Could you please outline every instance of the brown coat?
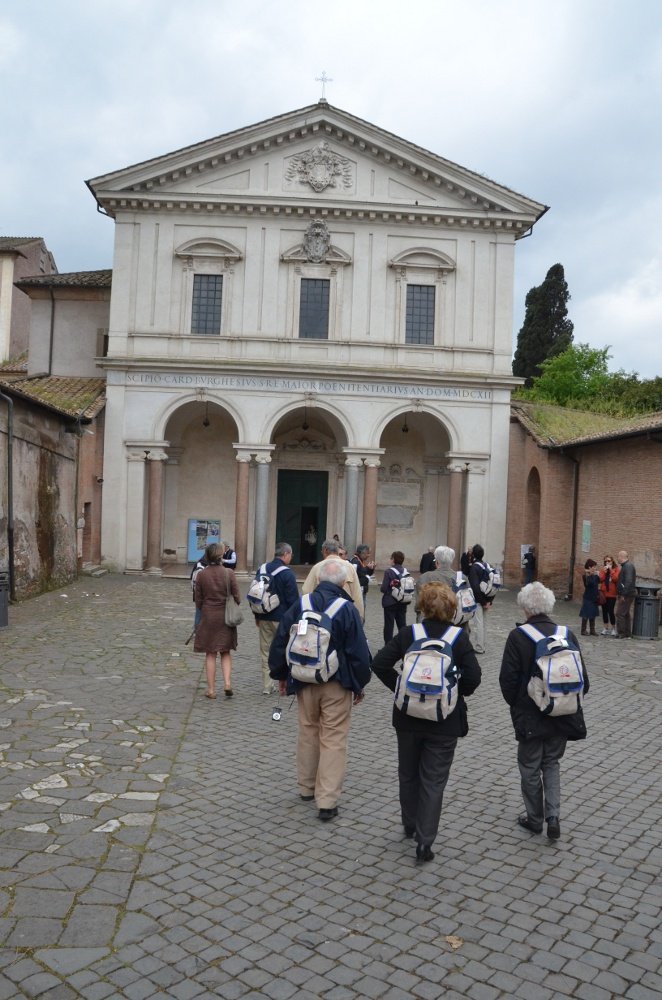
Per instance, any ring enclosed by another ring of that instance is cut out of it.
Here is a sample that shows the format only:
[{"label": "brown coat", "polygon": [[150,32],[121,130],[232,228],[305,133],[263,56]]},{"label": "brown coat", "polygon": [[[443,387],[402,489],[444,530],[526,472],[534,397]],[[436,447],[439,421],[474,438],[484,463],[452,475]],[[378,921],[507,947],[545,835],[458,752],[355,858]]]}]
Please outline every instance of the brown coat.
[{"label": "brown coat", "polygon": [[234,572],[220,565],[213,564],[203,569],[198,575],[195,582],[195,604],[201,611],[201,619],[195,633],[194,652],[226,652],[237,648],[237,628],[225,625],[225,608],[228,585],[236,604],[240,604],[240,597]]}]

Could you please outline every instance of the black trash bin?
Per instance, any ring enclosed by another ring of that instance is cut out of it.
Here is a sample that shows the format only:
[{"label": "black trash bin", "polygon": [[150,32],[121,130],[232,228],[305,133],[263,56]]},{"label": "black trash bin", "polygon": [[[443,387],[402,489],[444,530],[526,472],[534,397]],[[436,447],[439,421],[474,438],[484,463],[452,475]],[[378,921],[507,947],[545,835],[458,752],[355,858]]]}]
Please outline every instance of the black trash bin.
[{"label": "black trash bin", "polygon": [[637,591],[634,603],[634,610],[632,634],[633,638],[646,639],[657,639],[660,616],[660,599],[657,593],[660,588],[658,584],[641,584],[636,587]]},{"label": "black trash bin", "polygon": [[9,572],[0,572],[0,628],[8,626],[8,607],[9,585]]}]

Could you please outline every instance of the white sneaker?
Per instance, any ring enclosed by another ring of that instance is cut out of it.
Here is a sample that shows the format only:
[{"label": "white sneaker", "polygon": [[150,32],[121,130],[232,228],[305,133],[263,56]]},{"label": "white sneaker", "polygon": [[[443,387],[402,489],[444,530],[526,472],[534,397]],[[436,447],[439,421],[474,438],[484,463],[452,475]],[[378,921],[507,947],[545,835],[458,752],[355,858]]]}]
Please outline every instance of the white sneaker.
[{"label": "white sneaker", "polygon": [[616,629],[613,629],[611,633],[612,636],[614,637],[618,637],[618,633]]},{"label": "white sneaker", "polygon": [[601,636],[606,636],[604,635],[612,634],[605,628],[604,627],[600,633]]}]

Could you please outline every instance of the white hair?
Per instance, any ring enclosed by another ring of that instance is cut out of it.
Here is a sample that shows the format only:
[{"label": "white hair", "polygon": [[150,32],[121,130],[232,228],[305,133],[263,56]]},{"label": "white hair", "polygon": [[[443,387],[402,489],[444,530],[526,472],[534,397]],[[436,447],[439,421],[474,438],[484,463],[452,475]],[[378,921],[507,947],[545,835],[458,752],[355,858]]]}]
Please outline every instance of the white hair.
[{"label": "white hair", "polygon": [[436,562],[438,566],[451,566],[455,558],[455,550],[446,546],[438,546],[434,551],[435,562]]},{"label": "white hair", "polygon": [[517,603],[524,611],[529,616],[539,614],[549,615],[552,611],[556,600],[554,593],[537,580],[523,587],[517,595]]},{"label": "white hair", "polygon": [[345,582],[347,578],[347,571],[346,567],[348,564],[338,559],[329,559],[320,566],[319,575],[319,582],[330,582],[341,587]]}]

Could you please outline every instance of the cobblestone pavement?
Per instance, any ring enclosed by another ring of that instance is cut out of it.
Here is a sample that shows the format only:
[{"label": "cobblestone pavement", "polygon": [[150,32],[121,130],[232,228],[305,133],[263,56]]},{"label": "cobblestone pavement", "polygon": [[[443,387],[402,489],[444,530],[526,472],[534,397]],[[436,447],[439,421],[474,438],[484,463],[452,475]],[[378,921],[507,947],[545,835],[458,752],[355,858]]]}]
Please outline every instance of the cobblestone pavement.
[{"label": "cobblestone pavement", "polygon": [[[662,646],[656,641],[586,639],[584,649],[593,685],[586,706],[589,740],[569,746],[562,769],[562,839],[554,843],[516,827],[520,806],[515,739],[496,682],[504,639],[516,616],[514,593],[500,593],[489,619],[490,652],[481,658],[484,683],[469,703],[471,733],[458,744],[433,862],[417,868],[398,821],[395,738],[390,724],[390,693],[374,679],[354,714],[347,779],[338,819],[320,824],[313,805],[300,802],[293,776],[296,706],[272,722],[273,699],[262,696],[254,624],[244,622],[234,663],[234,699],[205,700],[201,658],[183,644],[191,629],[192,609],[188,581],[112,576],[85,580],[10,609],[10,627],[0,631],[0,997],[117,998],[348,998],[558,998],[651,1000],[662,996],[660,739],[662,735]],[[378,594],[369,594],[368,632],[373,650],[379,647],[381,622]],[[575,626],[578,605],[559,603],[558,620]]]}]

